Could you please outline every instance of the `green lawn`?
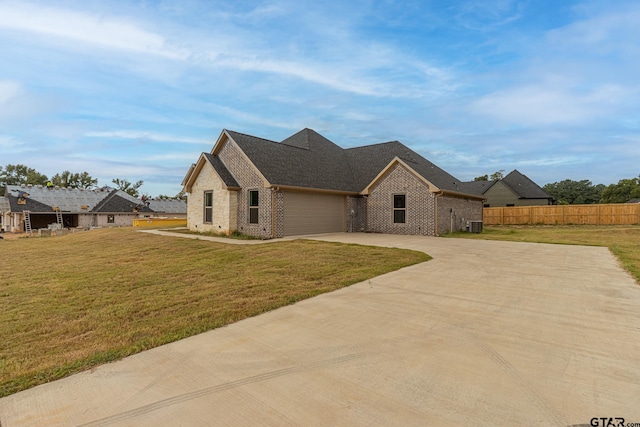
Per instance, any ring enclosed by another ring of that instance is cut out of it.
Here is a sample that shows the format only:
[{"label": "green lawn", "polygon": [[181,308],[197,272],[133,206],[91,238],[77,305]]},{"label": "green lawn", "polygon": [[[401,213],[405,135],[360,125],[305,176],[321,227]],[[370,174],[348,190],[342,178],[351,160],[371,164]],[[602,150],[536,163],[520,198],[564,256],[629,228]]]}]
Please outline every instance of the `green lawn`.
[{"label": "green lawn", "polygon": [[0,287],[0,397],[147,349],[232,323],[300,300],[356,283],[381,274],[430,259],[428,255],[414,251],[303,240],[274,242],[257,245],[230,245],[205,241],[138,233],[133,228],[97,230],[50,238],[26,238],[0,241],[0,258],[3,264]]},{"label": "green lawn", "polygon": [[599,246],[607,246],[613,254],[617,256],[623,267],[633,275],[638,283],[640,283],[640,226],[596,226],[576,225],[574,226],[485,226],[483,232],[478,234],[463,232],[448,234],[447,237],[531,242]]}]

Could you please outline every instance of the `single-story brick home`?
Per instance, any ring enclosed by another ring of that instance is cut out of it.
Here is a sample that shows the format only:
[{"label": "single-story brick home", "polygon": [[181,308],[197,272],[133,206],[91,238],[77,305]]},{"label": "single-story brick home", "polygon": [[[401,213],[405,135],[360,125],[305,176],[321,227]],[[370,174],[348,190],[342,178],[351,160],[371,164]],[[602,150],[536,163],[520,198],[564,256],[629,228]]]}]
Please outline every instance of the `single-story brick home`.
[{"label": "single-story brick home", "polygon": [[311,129],[305,129],[279,142],[272,141],[228,130],[222,131],[211,152],[201,154],[196,163],[191,166],[182,183],[188,195],[187,225],[193,231],[230,233],[237,230],[245,234],[266,238],[319,233],[356,231],[420,235],[438,235],[465,228],[468,220],[482,220],[483,197],[460,191],[459,180],[397,141],[346,149],[340,147]]},{"label": "single-story brick home", "polygon": [[149,199],[144,202],[131,196],[124,191],[107,187],[96,189],[88,189],[49,187],[38,185],[6,185],[4,197],[0,197],[0,226],[3,231],[14,232],[24,231],[25,211],[29,211],[32,229],[46,228],[51,224],[62,222],[60,225],[66,228],[77,228],[131,226],[133,219],[162,216],[186,218],[186,202],[178,199]]}]

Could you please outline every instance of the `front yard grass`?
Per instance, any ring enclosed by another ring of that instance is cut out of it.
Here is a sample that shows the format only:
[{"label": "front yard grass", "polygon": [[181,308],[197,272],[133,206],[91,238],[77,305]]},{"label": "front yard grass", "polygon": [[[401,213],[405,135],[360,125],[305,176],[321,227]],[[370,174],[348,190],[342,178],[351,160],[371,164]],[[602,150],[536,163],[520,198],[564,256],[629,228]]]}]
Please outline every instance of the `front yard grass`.
[{"label": "front yard grass", "polygon": [[415,251],[303,240],[276,242],[258,245],[228,245],[207,241],[160,236],[135,232],[133,228],[96,230],[52,238],[33,238],[0,241],[0,258],[3,264],[0,287],[0,397],[154,347],[226,325],[307,298],[366,280],[378,275],[430,259],[428,255]]},{"label": "front yard grass", "polygon": [[481,234],[463,232],[451,233],[448,237],[529,242],[599,246],[607,246],[619,260],[622,266],[634,276],[636,282],[640,283],[640,226],[627,225],[623,226],[604,226],[569,225],[565,226],[485,226]]}]

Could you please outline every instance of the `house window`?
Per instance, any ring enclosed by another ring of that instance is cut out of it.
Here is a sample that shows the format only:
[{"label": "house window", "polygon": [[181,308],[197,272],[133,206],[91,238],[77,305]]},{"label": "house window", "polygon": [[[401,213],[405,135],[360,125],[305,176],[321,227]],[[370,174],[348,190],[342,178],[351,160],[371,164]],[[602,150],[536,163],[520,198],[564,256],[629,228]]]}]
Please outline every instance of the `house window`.
[{"label": "house window", "polygon": [[258,224],[259,194],[257,190],[250,190],[249,193],[249,224]]},{"label": "house window", "polygon": [[204,223],[210,224],[212,223],[213,209],[213,191],[205,191],[204,194]]},{"label": "house window", "polygon": [[397,194],[393,196],[393,201],[394,205],[393,214],[394,223],[405,223],[406,219],[406,195],[402,194]]},{"label": "house window", "polygon": [[113,215],[107,215],[107,223],[110,224],[114,224],[115,222],[115,216]]}]

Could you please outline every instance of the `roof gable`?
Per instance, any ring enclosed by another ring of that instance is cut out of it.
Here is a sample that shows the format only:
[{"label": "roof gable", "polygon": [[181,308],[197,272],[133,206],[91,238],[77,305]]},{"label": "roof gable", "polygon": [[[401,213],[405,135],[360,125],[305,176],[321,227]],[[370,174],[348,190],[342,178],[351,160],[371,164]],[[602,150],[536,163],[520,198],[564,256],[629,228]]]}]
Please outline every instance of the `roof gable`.
[{"label": "roof gable", "polygon": [[501,180],[505,184],[521,198],[528,199],[551,199],[552,197],[532,180],[515,169]]},{"label": "roof gable", "polygon": [[457,192],[463,192],[459,180],[398,141],[353,148],[345,150],[350,159],[358,189],[363,189],[384,169],[389,165],[394,158],[398,158],[419,175],[439,189]]},{"label": "roof gable", "polygon": [[431,191],[439,191],[436,187],[413,169],[404,161],[397,157],[395,157],[384,169],[380,171],[378,175],[362,190],[361,194],[369,194],[370,190],[374,186],[384,178],[391,170],[394,166],[399,165],[403,167],[426,185],[428,186]]},{"label": "roof gable", "polygon": [[202,153],[196,164],[193,164],[190,168],[182,183],[187,192],[190,192],[195,181],[206,163],[210,164],[217,174],[222,182],[224,187],[234,190],[239,189],[240,186],[234,177],[222,161],[219,156],[208,153]]}]

